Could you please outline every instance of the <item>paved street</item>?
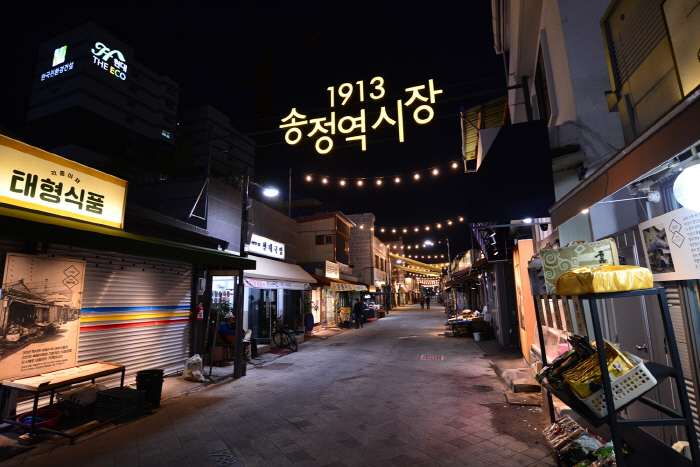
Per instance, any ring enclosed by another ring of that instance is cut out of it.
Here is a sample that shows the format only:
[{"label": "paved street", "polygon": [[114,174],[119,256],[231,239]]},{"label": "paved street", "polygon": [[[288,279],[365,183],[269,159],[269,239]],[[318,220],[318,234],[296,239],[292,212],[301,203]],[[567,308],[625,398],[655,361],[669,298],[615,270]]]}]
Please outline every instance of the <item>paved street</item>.
[{"label": "paved street", "polygon": [[6,461],[6,466],[210,466],[241,465],[245,467],[282,466],[504,466],[542,466],[555,464],[545,449],[511,436],[495,430],[493,405],[505,406],[505,386],[490,367],[490,362],[472,339],[443,337],[445,316],[441,308],[422,310],[416,305],[401,309],[376,322],[366,324],[363,329],[338,332],[326,339],[314,337],[301,344],[297,353],[286,355],[258,368],[248,368],[247,376],[236,381],[229,378],[185,395],[165,400],[156,413],[73,445],[46,443]]}]

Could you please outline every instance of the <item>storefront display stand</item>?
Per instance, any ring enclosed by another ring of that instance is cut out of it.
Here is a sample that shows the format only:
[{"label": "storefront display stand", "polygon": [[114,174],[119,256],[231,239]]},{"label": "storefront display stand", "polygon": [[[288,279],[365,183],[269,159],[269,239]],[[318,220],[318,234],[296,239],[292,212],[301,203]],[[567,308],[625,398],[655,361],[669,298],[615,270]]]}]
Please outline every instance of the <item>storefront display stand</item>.
[{"label": "storefront display stand", "polygon": [[[11,391],[24,391],[33,393],[34,399],[32,413],[32,420],[30,424],[21,423],[13,419],[2,419],[2,422],[29,429],[29,433],[21,439],[28,445],[35,444],[38,440],[35,433],[46,433],[70,438],[72,445],[77,437],[84,433],[71,434],[35,426],[40,395],[50,391],[50,401],[48,407],[53,407],[55,392],[59,389],[90,380],[94,385],[96,378],[121,373],[120,387],[124,385],[125,373],[125,366],[106,362],[90,362],[60,371],[64,372],[75,368],[79,374],[72,376],[58,377],[52,380],[52,375],[59,372],[50,372],[45,374],[29,377],[23,377],[2,381],[2,395],[1,408],[3,412],[6,405],[11,397]],[[96,370],[80,371],[82,369],[90,368],[91,365],[96,367]]]},{"label": "storefront display stand", "polygon": [[[651,362],[645,365],[658,381],[672,377],[679,396],[680,414],[656,402],[640,396],[624,406],[609,410],[605,418],[598,418],[584,405],[573,396],[557,390],[545,384],[551,422],[555,421],[552,399],[552,395],[556,396],[595,427],[607,424],[610,430],[618,467],[625,467],[655,465],[700,466],[700,450],[696,436],[687,393],[683,377],[681,364],[664,288],[656,288],[637,291],[580,295],[572,299],[588,302],[594,335],[597,350],[605,348],[598,308],[597,300],[647,295],[655,295],[659,301],[664,329],[668,344],[668,352],[673,368]],[[640,429],[643,426],[684,426],[691,450],[692,460],[689,459]],[[651,406],[668,417],[656,419],[621,419],[616,414],[635,401]],[[610,374],[604,370],[601,377],[606,402],[614,400],[611,385]],[[540,345],[543,350],[545,346],[541,317],[539,311],[536,316]],[[600,368],[607,368],[607,363],[604,350],[597,352]],[[535,295],[534,299],[537,310],[542,299],[557,299],[557,296]],[[627,455],[623,454],[622,438],[631,451]],[[545,353],[543,365],[549,364]]]}]

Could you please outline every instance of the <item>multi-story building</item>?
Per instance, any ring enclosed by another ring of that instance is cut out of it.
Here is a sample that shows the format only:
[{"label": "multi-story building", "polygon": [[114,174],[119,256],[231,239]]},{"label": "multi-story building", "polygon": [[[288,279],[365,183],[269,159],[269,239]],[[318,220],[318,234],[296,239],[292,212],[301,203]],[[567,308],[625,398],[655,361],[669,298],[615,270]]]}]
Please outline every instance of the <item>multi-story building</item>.
[{"label": "multi-story building", "polygon": [[168,77],[157,74],[137,62],[132,48],[95,24],[90,22],[42,43],[40,48],[27,119],[30,143],[67,158],[129,179],[162,178],[178,167],[173,156],[179,88],[177,83]]},{"label": "multi-story building", "polygon": [[216,178],[225,178],[245,173],[246,168],[250,168],[250,175],[254,176],[255,154],[255,142],[231,126],[230,118],[211,106],[205,105],[178,113],[178,121],[177,142],[183,151],[189,152],[192,166],[191,175],[203,175],[208,174]]},{"label": "multi-story building", "polygon": [[[536,252],[555,236],[561,244],[577,240],[615,239],[621,264],[644,266],[652,271],[657,286],[666,289],[673,327],[696,432],[700,433],[697,408],[700,383],[700,319],[698,298],[700,294],[699,252],[694,248],[698,215],[698,175],[690,175],[700,164],[696,155],[700,147],[700,63],[696,54],[700,40],[700,10],[695,2],[668,0],[603,0],[583,2],[543,1],[493,1],[495,50],[504,55],[511,82],[531,76],[533,86],[513,89],[509,96],[511,122],[518,123],[534,117],[547,121],[551,148],[574,150],[553,160],[557,202],[549,209],[554,229],[545,233],[533,228]],[[669,343],[663,334],[658,303],[639,296],[621,300],[604,300],[603,335],[626,351],[661,364],[668,364]],[[679,411],[682,405],[671,380],[666,380],[646,394],[647,398]],[[648,426],[647,432],[670,445],[687,437],[683,426]],[[636,403],[623,412],[626,418],[657,418],[658,411]],[[684,198],[685,178],[690,177],[694,197]],[[548,329],[547,337],[561,336],[560,330]]]}]

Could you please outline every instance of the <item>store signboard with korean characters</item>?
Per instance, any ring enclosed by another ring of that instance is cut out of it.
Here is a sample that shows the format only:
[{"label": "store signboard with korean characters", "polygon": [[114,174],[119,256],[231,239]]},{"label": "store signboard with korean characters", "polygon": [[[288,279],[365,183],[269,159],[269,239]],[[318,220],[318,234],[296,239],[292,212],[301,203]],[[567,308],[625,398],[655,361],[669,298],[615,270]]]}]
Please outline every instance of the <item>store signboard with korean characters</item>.
[{"label": "store signboard with korean characters", "polygon": [[124,216],[127,188],[127,182],[110,175],[10,138],[0,135],[0,202],[24,208],[48,213],[117,228],[123,228]]},{"label": "store signboard with korean characters", "polygon": [[648,264],[654,276],[654,281],[662,281],[700,279],[700,212],[684,208],[680,208],[639,224],[639,227]]},{"label": "store signboard with korean characters", "polygon": [[325,261],[325,277],[338,279],[340,276],[340,268],[338,263],[333,262],[329,261]]},{"label": "store signboard with korean characters", "polygon": [[85,261],[81,259],[44,257],[7,252],[0,296],[0,346],[4,349],[0,353],[0,380],[49,372],[77,365],[77,358],[83,290],[85,275]]},{"label": "store signboard with korean characters", "polygon": [[283,260],[285,257],[285,244],[273,241],[267,238],[252,233],[251,241],[248,247],[248,252]]}]

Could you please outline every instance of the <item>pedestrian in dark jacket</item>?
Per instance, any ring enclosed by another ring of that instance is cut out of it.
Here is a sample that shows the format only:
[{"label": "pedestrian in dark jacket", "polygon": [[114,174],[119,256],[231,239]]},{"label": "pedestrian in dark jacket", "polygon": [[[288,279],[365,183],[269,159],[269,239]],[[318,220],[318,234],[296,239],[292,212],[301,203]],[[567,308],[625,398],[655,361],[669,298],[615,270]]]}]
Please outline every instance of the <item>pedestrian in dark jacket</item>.
[{"label": "pedestrian in dark jacket", "polygon": [[426,308],[429,309],[430,309],[431,296],[430,298],[430,296],[426,296],[425,302],[426,304]]},{"label": "pedestrian in dark jacket", "polygon": [[355,302],[353,306],[353,313],[355,317],[356,323],[356,328],[364,327],[362,321],[363,317],[363,307],[359,299],[355,299]]},{"label": "pedestrian in dark jacket", "polygon": [[421,308],[422,309],[424,308],[425,300],[425,298],[422,294],[419,298],[419,300]]}]

